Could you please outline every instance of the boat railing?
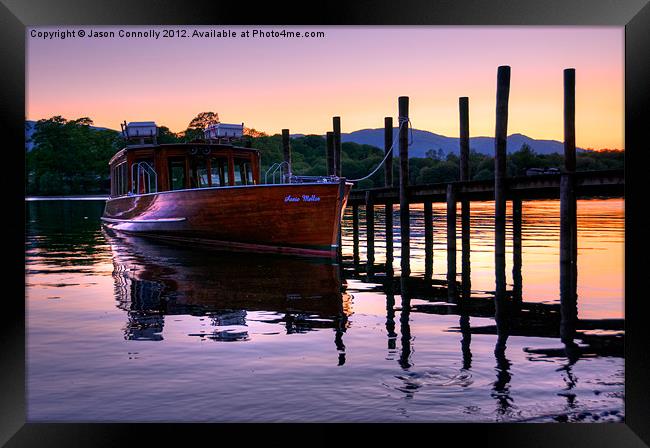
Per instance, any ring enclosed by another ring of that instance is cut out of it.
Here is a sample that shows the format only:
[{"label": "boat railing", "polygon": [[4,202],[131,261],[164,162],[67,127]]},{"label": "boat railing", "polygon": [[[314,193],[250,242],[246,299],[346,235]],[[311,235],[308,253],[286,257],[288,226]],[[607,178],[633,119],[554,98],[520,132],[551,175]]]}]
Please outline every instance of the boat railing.
[{"label": "boat railing", "polygon": [[[338,176],[330,175],[316,176],[294,175],[288,171],[289,168],[288,162],[284,161],[282,162],[277,162],[271,165],[265,172],[265,184],[276,184],[276,177],[279,173],[280,184],[284,184],[288,183],[292,184],[315,183],[339,183],[340,179]],[[285,167],[288,172],[285,172]],[[270,177],[271,182],[268,181]]]},{"label": "boat railing", "polygon": [[303,176],[292,175],[290,178],[290,183],[339,183],[340,178],[336,176]]},{"label": "boat railing", "polygon": [[[265,173],[265,184],[269,184],[269,176],[273,177],[272,178],[272,184],[276,184],[276,175],[279,174],[280,179],[280,183],[290,183],[287,175],[289,170],[289,164],[285,161],[281,162],[277,162],[273,164],[269,167]],[[284,170],[286,167],[287,173],[285,174]]]},{"label": "boat railing", "polygon": [[132,181],[133,191],[134,194],[138,194],[157,193],[157,174],[154,168],[148,162],[140,162],[133,165],[132,175],[133,175]]},{"label": "boat railing", "polygon": [[276,169],[278,165],[278,163],[273,163],[265,172],[264,179],[264,183],[266,184],[270,183],[268,181],[268,177],[271,172],[271,171]]}]

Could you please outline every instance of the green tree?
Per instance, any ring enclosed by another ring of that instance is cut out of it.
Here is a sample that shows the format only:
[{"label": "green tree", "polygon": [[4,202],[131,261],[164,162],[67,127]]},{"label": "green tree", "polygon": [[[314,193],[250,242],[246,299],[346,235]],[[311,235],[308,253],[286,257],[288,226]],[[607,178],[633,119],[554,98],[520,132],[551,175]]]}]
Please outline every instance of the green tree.
[{"label": "green tree", "polygon": [[92,128],[93,121],[88,116],[70,121],[58,115],[48,119],[39,120],[35,125],[32,137],[33,149],[26,154],[28,186],[26,191],[30,194],[75,194],[94,193],[101,190],[101,186],[109,177],[108,161],[119,148],[122,140],[116,131]]},{"label": "green tree", "polygon": [[[57,116],[36,122],[32,137],[33,149],[26,153],[27,165],[27,194],[75,194],[107,191],[109,170],[108,162],[118,149],[124,148],[124,139],[115,131],[92,128],[92,120],[86,117],[70,120]],[[426,157],[409,159],[411,184],[438,183],[459,180],[459,159],[455,153],[444,154],[442,149],[427,151]],[[320,135],[306,135],[291,139],[293,171],[296,175],[319,176],[326,175],[326,139]],[[349,179],[363,178],[378,166],[384,157],[384,150],[373,146],[347,142],[341,144],[342,175]],[[527,168],[563,168],[565,159],[562,154],[537,154],[527,145],[523,145],[519,150],[507,156],[508,175],[525,175]],[[281,134],[269,135],[248,128],[247,134],[253,148],[260,150],[262,182],[265,172],[274,164],[283,160]],[[611,150],[595,151],[586,150],[577,152],[577,170],[623,169],[624,164],[624,151]],[[471,150],[469,156],[470,178],[474,180],[492,180],[494,176],[494,157]],[[197,132],[197,137],[202,137],[202,129],[219,118],[213,112],[203,112],[190,122],[189,130]],[[164,126],[159,126],[158,143],[171,143],[187,141],[191,137],[186,130],[181,138]],[[355,188],[379,187],[384,185],[384,171],[383,166],[368,179],[359,182]],[[394,157],[393,168],[394,186],[399,184],[399,159]]]},{"label": "green tree", "polygon": [[219,118],[217,113],[209,111],[210,112],[201,112],[191,120],[183,134],[183,141],[187,142],[203,138],[203,132],[206,127],[213,124],[219,123]]},{"label": "green tree", "polygon": [[177,143],[181,141],[181,140],[177,134],[172,132],[168,127],[164,126],[159,126],[158,129],[157,143],[162,144]]},{"label": "green tree", "polygon": [[512,176],[525,175],[527,169],[537,166],[539,162],[539,159],[534,151],[528,144],[524,143],[519,150],[509,155],[507,161],[508,171],[508,175]]}]

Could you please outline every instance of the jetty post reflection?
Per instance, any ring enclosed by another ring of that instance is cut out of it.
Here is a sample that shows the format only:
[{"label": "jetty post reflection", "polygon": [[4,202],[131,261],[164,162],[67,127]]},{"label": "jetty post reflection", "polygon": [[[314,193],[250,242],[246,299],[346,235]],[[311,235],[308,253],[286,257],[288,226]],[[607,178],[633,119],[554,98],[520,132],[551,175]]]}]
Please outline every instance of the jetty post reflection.
[{"label": "jetty post reflection", "polygon": [[389,274],[387,273],[384,289],[386,298],[386,330],[388,342],[387,343],[387,347],[390,353],[396,349],[396,340],[398,335],[395,331],[395,304],[394,281],[392,272]]},{"label": "jetty post reflection", "polygon": [[401,304],[400,319],[401,347],[401,353],[399,359],[399,364],[403,369],[408,370],[411,366],[412,341],[410,324],[411,304],[411,297],[409,289],[409,282],[407,277],[400,277],[400,284]]},{"label": "jetty post reflection", "polygon": [[[507,319],[501,315],[497,321],[497,340],[494,351],[496,363],[497,378],[493,385],[493,396],[497,402],[497,415],[501,416],[507,414],[512,405],[512,398],[510,394],[510,382],[512,377],[510,370],[512,364],[506,355],[506,344],[508,337]],[[501,307],[502,311],[505,307]]]}]

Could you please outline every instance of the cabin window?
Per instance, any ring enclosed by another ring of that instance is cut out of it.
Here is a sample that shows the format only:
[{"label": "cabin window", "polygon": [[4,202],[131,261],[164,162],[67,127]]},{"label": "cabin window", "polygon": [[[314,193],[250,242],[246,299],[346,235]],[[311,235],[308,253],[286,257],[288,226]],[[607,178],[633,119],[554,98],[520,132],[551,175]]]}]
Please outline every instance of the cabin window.
[{"label": "cabin window", "polygon": [[111,167],[111,196],[113,197],[117,196],[117,168],[118,167],[115,166]]},{"label": "cabin window", "polygon": [[235,164],[235,185],[254,185],[252,167],[250,160],[246,159],[236,159],[234,160]]},{"label": "cabin window", "polygon": [[192,164],[190,174],[190,181],[191,188],[202,188],[209,187],[208,171],[207,164],[207,160],[203,157],[194,157],[192,160]]},{"label": "cabin window", "polygon": [[125,162],[121,164],[120,169],[119,177],[120,179],[120,189],[119,194],[122,195],[126,195],[128,192],[128,173],[127,166],[126,162]]},{"label": "cabin window", "polygon": [[126,194],[128,189],[127,174],[127,167],[126,162],[123,162],[113,167],[112,173],[112,196],[121,196]]},{"label": "cabin window", "polygon": [[170,190],[179,190],[185,188],[185,158],[169,158],[169,184]]},{"label": "cabin window", "polygon": [[211,186],[225,186],[229,185],[228,172],[228,164],[226,158],[211,158]]}]

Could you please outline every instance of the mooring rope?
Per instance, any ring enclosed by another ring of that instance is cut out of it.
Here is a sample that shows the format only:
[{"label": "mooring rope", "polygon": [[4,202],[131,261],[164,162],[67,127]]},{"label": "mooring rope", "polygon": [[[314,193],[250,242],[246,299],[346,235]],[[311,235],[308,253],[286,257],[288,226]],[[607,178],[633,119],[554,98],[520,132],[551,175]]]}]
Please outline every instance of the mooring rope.
[{"label": "mooring rope", "polygon": [[372,172],[366,176],[358,179],[346,179],[347,181],[352,182],[358,182],[369,178],[375,174],[384,163],[387,159],[392,153],[396,142],[399,137],[401,129],[404,124],[407,124],[410,130],[410,141],[407,146],[411,146],[413,142],[412,126],[409,117],[398,117],[399,128],[396,136],[395,136],[390,148],[386,153],[385,157],[382,160]]}]

